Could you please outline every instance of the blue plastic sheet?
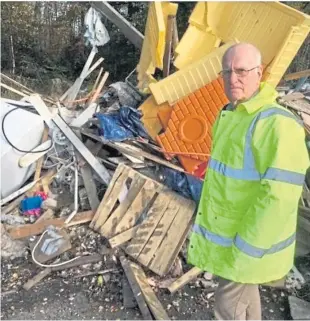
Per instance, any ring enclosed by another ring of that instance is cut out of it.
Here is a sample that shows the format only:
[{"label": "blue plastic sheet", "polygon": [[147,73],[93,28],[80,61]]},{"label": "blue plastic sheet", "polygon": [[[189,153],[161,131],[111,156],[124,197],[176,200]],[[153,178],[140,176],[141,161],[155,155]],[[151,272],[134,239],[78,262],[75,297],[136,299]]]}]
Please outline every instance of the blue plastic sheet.
[{"label": "blue plastic sheet", "polygon": [[163,183],[168,187],[185,197],[194,200],[198,204],[200,199],[203,183],[203,181],[196,177],[188,174],[182,173],[178,171],[169,168],[163,167],[161,169],[161,173],[164,177]]},{"label": "blue plastic sheet", "polygon": [[142,113],[134,108],[126,106],[122,106],[117,113],[108,114],[96,113],[95,115],[98,119],[100,123],[100,135],[104,137],[106,140],[117,141],[121,141],[132,138],[137,137],[150,138],[145,129],[141,121]]}]

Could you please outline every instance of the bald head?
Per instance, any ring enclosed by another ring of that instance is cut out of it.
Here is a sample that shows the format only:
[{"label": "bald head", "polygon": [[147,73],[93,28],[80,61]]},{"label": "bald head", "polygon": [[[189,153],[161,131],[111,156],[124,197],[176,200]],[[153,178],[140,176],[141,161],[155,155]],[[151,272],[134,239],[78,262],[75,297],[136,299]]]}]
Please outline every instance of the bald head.
[{"label": "bald head", "polygon": [[262,59],[260,51],[253,45],[248,43],[239,43],[234,45],[227,50],[223,56],[222,61],[223,76],[224,80],[225,92],[229,100],[234,103],[244,101],[249,99],[258,91],[262,74]]},{"label": "bald head", "polygon": [[248,59],[252,59],[257,65],[261,65],[262,63],[262,59],[260,51],[253,45],[249,43],[238,43],[228,48],[224,54],[222,60],[222,64],[223,64],[225,60],[234,55],[239,55],[243,57],[247,57]]}]

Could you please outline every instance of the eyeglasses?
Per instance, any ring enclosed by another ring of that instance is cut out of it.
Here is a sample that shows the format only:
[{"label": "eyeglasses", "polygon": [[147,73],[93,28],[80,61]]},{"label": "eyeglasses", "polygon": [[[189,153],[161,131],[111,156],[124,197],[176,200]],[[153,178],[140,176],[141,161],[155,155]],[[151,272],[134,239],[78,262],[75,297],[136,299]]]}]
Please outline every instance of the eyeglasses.
[{"label": "eyeglasses", "polygon": [[256,66],[256,67],[247,70],[247,69],[240,68],[232,70],[233,69],[225,69],[220,72],[220,76],[225,77],[230,77],[233,71],[238,77],[243,77],[247,76],[249,72],[259,67],[260,66]]}]

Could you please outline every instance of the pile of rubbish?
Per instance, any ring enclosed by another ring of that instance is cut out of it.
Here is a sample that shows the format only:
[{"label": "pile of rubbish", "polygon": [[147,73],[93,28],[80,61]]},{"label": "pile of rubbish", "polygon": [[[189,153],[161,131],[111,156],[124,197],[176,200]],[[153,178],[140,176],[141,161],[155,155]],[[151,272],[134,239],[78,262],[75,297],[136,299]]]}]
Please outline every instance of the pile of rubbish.
[{"label": "pile of rubbish", "polygon": [[[175,22],[177,4],[154,2],[150,4],[140,61],[137,69],[138,85],[134,86],[128,79],[105,86],[109,75],[101,68],[91,91],[85,95],[81,90],[83,80],[99,66],[103,58],[91,65],[97,51],[96,46],[105,45],[109,40],[107,32],[100,24],[102,38],[98,37],[89,20],[87,38],[93,48],[80,76],[58,101],[39,95],[5,75],[1,78],[8,83],[4,88],[24,96],[20,101],[1,98],[2,138],[1,165],[1,204],[2,256],[13,257],[24,256],[26,243],[32,262],[40,267],[40,272],[22,285],[27,291],[47,276],[88,264],[93,264],[92,270],[79,276],[99,275],[100,282],[109,282],[105,276],[108,272],[115,277],[123,270],[126,277],[123,286],[123,292],[131,291],[144,319],[170,319],[155,293],[154,288],[165,288],[173,294],[187,284],[198,282],[212,294],[217,286],[216,277],[186,264],[186,249],[201,191],[212,140],[205,129],[212,125],[218,112],[228,101],[224,93],[222,80],[218,75],[222,55],[233,42],[252,40],[242,38],[240,29],[224,35],[217,31],[218,21],[212,21],[211,27],[205,28],[210,22],[203,13],[208,7],[222,6],[224,11],[246,10],[247,3],[198,3],[191,16],[189,27],[179,44]],[[273,55],[266,56],[264,44],[258,43],[268,66],[264,80],[278,87],[280,103],[292,111],[303,120],[309,137],[310,131],[310,94],[309,71],[282,76],[294,56],[288,57],[279,74],[276,64],[280,45],[269,50]],[[299,208],[296,255],[301,257],[310,253],[310,182],[307,177]],[[295,267],[281,287],[294,293],[296,288],[301,288],[308,282]],[[283,19],[292,9],[280,4],[263,4],[271,12],[281,11]],[[150,66],[164,70],[165,77],[161,80],[153,78]],[[152,29],[159,33],[158,44],[150,41]],[[96,12],[92,9],[87,18],[99,20]],[[283,39],[287,36],[284,31],[281,48],[292,46]],[[179,69],[169,76],[171,62]],[[296,28],[303,30],[304,24],[296,20]],[[302,46],[302,36],[294,46]],[[204,75],[197,71],[213,69]],[[192,38],[196,44],[185,46]],[[307,20],[309,16],[294,12]],[[291,301],[296,305],[296,299],[293,295]],[[251,6],[264,6],[260,2]],[[154,21],[158,24],[158,28],[153,28]],[[157,56],[148,53],[156,50]],[[264,38],[269,44],[273,41]]]}]

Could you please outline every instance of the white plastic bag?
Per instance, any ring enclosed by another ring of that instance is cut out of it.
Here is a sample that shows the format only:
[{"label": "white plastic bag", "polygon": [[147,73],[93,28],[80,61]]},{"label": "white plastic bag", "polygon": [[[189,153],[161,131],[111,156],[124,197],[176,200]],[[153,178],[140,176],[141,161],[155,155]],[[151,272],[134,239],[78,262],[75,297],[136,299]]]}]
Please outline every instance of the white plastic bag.
[{"label": "white plastic bag", "polygon": [[84,23],[86,27],[86,31],[84,35],[86,39],[86,45],[90,44],[93,46],[102,46],[107,43],[110,39],[108,32],[104,25],[101,21],[101,16],[95,9],[91,7],[86,14],[84,19]]}]

